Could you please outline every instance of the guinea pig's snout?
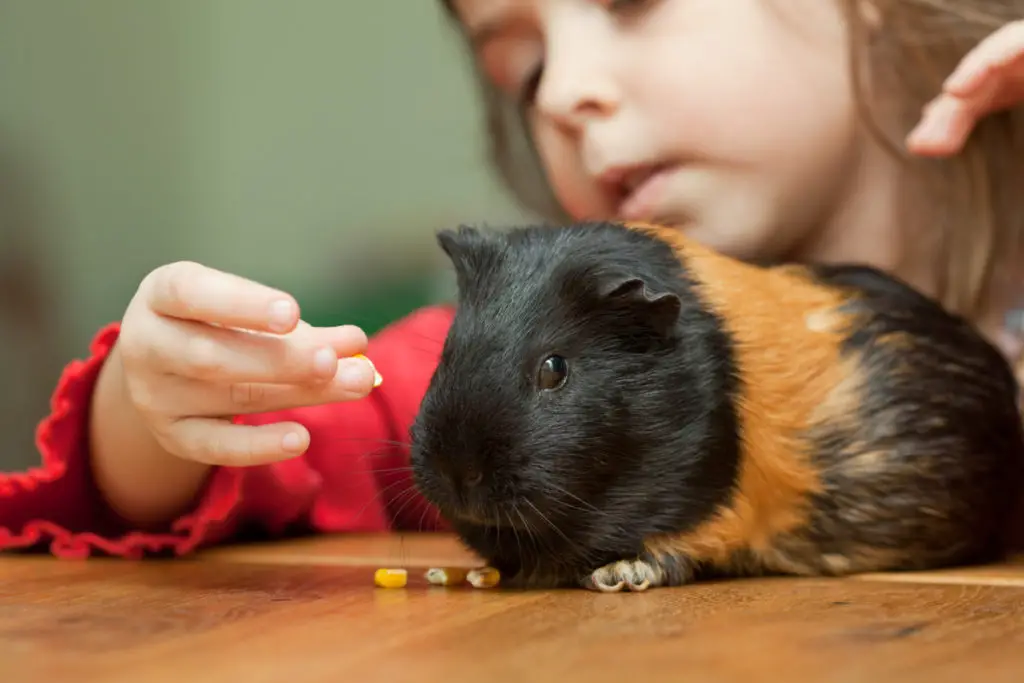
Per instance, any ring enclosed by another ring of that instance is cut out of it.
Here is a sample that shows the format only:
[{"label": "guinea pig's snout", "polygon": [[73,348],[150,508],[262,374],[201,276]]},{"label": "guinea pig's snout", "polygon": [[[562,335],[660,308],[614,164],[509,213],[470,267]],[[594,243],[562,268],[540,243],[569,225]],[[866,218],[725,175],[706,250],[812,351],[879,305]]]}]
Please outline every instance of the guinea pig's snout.
[{"label": "guinea pig's snout", "polygon": [[491,506],[489,489],[483,472],[478,467],[464,466],[448,472],[446,477],[453,501],[460,516],[468,520],[481,521],[489,515],[488,511]]},{"label": "guinea pig's snout", "polygon": [[466,507],[472,507],[479,496],[479,491],[483,484],[483,473],[475,468],[468,467],[450,473],[447,477],[455,497],[460,505]]}]

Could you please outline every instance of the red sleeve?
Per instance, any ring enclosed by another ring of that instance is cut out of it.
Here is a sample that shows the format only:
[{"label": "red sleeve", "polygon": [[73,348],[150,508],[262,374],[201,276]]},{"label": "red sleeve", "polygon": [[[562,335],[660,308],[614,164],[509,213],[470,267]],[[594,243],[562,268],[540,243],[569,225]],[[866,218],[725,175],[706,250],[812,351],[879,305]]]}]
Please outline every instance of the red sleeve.
[{"label": "red sleeve", "polygon": [[320,530],[377,530],[406,525],[412,515],[426,519],[429,512],[417,497],[406,495],[407,432],[434,368],[451,316],[449,308],[424,308],[373,337],[367,354],[384,377],[384,384],[362,401],[250,416],[238,422],[258,423],[290,419],[306,424],[312,435],[311,447],[300,459],[249,468],[216,468],[193,509],[160,532],[146,532],[130,529],[104,504],[93,483],[88,462],[88,414],[95,379],[118,335],[119,324],[111,324],[96,334],[87,359],[71,362],[65,369],[52,396],[51,411],[36,430],[42,465],[24,472],[0,473],[0,549],[45,548],[60,557],[85,557],[96,552],[135,559],[153,553],[178,555],[232,538],[243,527],[254,526],[274,536],[297,524]]}]

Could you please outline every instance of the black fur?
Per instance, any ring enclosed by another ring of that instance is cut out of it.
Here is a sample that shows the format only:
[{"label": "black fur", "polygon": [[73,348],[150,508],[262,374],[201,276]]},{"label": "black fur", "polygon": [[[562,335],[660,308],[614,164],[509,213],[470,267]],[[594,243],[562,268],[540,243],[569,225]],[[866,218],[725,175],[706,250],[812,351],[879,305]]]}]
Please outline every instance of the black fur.
[{"label": "black fur", "polygon": [[[739,381],[723,324],[700,299],[684,267],[665,243],[614,224],[578,224],[558,229],[540,226],[490,234],[467,228],[439,234],[439,241],[456,268],[460,304],[413,429],[412,463],[416,483],[470,547],[515,583],[526,585],[573,584],[605,563],[640,554],[645,536],[692,529],[728,500],[736,481],[740,454],[733,403]],[[556,392],[543,392],[535,386],[539,367],[550,353],[568,359],[568,382]]]}]

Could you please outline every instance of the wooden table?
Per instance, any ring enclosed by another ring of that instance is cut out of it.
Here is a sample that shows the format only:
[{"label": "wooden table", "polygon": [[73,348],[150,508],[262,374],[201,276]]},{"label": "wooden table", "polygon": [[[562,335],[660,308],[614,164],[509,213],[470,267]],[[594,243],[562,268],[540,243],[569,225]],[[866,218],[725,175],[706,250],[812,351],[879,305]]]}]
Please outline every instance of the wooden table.
[{"label": "wooden table", "polygon": [[522,593],[429,587],[414,570],[406,590],[386,590],[373,587],[372,570],[381,566],[473,565],[473,559],[445,535],[325,538],[221,549],[189,559],[135,563],[115,560],[63,561],[40,557],[0,557],[0,682],[9,683],[44,681],[162,682],[166,681],[370,683],[416,681],[459,683],[623,682],[632,677],[644,683],[754,681],[811,682],[1024,681],[1024,561],[1003,566],[897,576],[870,576],[838,580],[742,580],[612,596],[581,591]]}]

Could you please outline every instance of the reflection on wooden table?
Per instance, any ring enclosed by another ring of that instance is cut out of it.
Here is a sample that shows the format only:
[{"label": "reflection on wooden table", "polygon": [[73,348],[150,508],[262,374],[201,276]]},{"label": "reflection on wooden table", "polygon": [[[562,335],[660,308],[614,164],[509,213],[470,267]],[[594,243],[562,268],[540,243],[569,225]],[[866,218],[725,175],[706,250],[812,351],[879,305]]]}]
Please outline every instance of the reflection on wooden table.
[{"label": "reflection on wooden table", "polygon": [[[579,591],[521,593],[427,586],[421,572],[431,565],[473,565],[475,560],[446,535],[334,537],[219,549],[188,559],[134,563],[118,560],[59,561],[44,557],[0,556],[0,678],[4,683],[46,681],[280,681],[337,683],[343,681],[547,682],[702,681],[872,681],[986,681],[1024,681],[1024,563],[905,575],[877,575],[837,580],[768,579],[728,581],[632,594],[605,595]],[[373,571],[380,566],[409,566],[409,587],[390,591],[373,587]]]}]

